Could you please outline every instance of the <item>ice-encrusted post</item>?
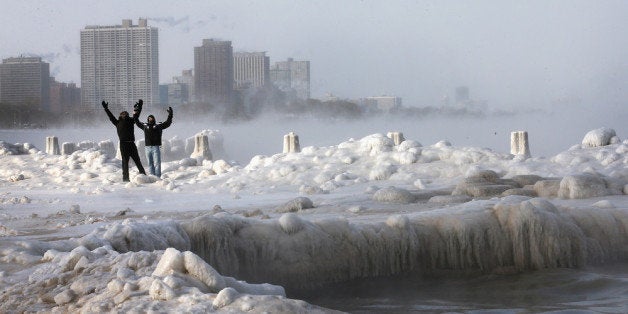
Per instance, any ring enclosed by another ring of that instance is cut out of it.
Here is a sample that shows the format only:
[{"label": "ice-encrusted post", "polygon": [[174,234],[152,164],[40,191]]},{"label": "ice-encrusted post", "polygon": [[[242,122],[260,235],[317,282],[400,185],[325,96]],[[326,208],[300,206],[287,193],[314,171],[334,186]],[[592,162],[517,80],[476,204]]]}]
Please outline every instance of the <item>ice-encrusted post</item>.
[{"label": "ice-encrusted post", "polygon": [[191,155],[191,158],[197,158],[201,157],[204,159],[208,160],[212,160],[212,155],[211,151],[209,147],[209,142],[208,137],[207,135],[197,134],[195,137],[195,146],[194,151]]},{"label": "ice-encrusted post", "polygon": [[107,141],[102,141],[98,143],[98,146],[101,151],[108,157],[115,157],[116,153],[116,149],[114,143],[110,140],[105,140]]},{"label": "ice-encrusted post", "polygon": [[301,151],[300,150],[299,137],[293,132],[287,133],[289,134],[284,135],[283,152],[284,153],[288,153],[293,152],[297,153]]},{"label": "ice-encrusted post", "polygon": [[60,154],[60,150],[58,140],[59,139],[55,136],[48,136],[50,137],[46,137],[46,153],[52,155],[58,155]]},{"label": "ice-encrusted post", "polygon": [[401,144],[405,139],[402,132],[398,132],[397,131],[393,132],[389,132],[387,133],[387,137],[392,139],[394,141],[394,145],[396,146]]},{"label": "ice-encrusted post", "polygon": [[76,144],[72,142],[64,142],[61,147],[61,154],[64,155],[69,155],[76,151]]},{"label": "ice-encrusted post", "polygon": [[511,134],[511,154],[518,156],[522,156],[526,158],[531,157],[528,140],[528,133],[525,131],[512,131]]}]

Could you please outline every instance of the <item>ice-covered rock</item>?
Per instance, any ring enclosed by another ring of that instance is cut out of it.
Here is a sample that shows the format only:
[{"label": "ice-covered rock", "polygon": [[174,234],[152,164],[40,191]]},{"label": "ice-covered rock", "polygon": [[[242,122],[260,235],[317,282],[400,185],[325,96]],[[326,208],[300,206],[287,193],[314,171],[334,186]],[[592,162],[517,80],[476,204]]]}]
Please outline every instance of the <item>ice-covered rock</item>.
[{"label": "ice-covered rock", "polygon": [[230,287],[227,287],[219,292],[216,297],[212,304],[213,304],[214,307],[219,309],[224,307],[232,303],[238,298],[240,294],[234,289]]},{"label": "ice-covered rock", "polygon": [[298,232],[303,229],[305,225],[302,219],[295,214],[291,213],[286,213],[281,216],[278,221],[283,231],[288,234],[293,234]]},{"label": "ice-covered rock", "polygon": [[615,130],[610,128],[603,127],[593,130],[589,131],[584,137],[582,141],[582,145],[586,147],[592,147],[605,146],[614,143],[618,143],[621,141],[617,138]]},{"label": "ice-covered rock", "polygon": [[297,212],[305,209],[309,209],[314,207],[312,200],[306,197],[298,197],[294,199],[287,202],[281,206],[277,207],[275,211],[279,213]]},{"label": "ice-covered rock", "polygon": [[405,204],[413,203],[416,199],[416,198],[410,191],[392,186],[391,187],[387,187],[377,190],[373,195],[373,200],[380,202],[394,203]]},{"label": "ice-covered rock", "polygon": [[596,175],[590,174],[580,174],[578,175],[573,175],[565,176],[560,182],[560,186],[558,192],[558,197],[564,198],[577,199],[589,198],[594,197],[609,195],[604,179]]},{"label": "ice-covered rock", "polygon": [[544,179],[536,182],[533,187],[535,191],[539,197],[547,197],[545,198],[553,197],[557,197],[559,189],[560,189],[561,179]]}]

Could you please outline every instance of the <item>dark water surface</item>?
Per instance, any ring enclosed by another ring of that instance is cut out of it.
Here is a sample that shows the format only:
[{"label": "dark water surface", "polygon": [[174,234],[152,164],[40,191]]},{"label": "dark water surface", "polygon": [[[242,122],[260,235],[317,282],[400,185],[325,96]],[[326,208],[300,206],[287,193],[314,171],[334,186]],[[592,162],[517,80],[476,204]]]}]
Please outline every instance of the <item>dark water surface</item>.
[{"label": "dark water surface", "polygon": [[310,303],[329,308],[352,313],[535,313],[628,313],[628,265],[623,264],[604,267],[581,269],[564,269],[546,270],[513,275],[487,275],[471,278],[423,278],[419,279],[407,277],[357,281],[333,287],[327,287],[312,291],[302,298]]}]

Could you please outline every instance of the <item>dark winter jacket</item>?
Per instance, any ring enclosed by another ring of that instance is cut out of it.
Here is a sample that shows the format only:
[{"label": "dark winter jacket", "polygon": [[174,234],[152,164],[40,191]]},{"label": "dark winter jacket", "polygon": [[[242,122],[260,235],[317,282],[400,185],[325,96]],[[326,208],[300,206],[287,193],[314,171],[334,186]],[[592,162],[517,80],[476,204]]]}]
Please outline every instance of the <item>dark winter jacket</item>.
[{"label": "dark winter jacket", "polygon": [[[137,126],[143,130],[145,135],[145,146],[162,146],[162,130],[167,128],[171,125],[173,116],[172,113],[169,113],[166,121],[161,123],[144,123],[139,121],[139,119],[135,122]],[[149,117],[153,117],[154,122],[154,116],[150,115]]]},{"label": "dark winter jacket", "polygon": [[112,123],[116,126],[119,139],[122,142],[135,142],[134,131],[134,125],[136,120],[140,113],[137,110],[131,118],[128,114],[125,118],[116,118],[111,112],[108,108],[104,108],[107,114]]}]

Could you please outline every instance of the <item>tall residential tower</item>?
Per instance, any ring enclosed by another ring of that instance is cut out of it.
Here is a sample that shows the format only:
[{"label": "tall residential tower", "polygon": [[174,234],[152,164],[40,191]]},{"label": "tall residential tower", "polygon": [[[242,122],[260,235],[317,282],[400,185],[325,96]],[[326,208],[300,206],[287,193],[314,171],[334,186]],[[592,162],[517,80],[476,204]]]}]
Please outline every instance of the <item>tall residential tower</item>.
[{"label": "tall residential tower", "polygon": [[194,47],[194,83],[195,101],[198,102],[221,106],[225,108],[229,107],[233,101],[233,92],[234,78],[233,73],[234,69],[233,64],[233,51],[231,41],[219,41],[212,39],[203,39],[202,46],[198,47]]},{"label": "tall residential tower", "polygon": [[88,26],[81,30],[81,98],[83,106],[87,109],[97,108],[102,100],[108,101],[111,106],[127,109],[139,99],[143,99],[144,103],[148,108],[159,102],[158,36],[158,28],[148,27],[146,19],[139,19],[138,25],[133,25],[131,20],[123,20],[122,25],[108,26]]},{"label": "tall residential tower", "polygon": [[45,62],[39,57],[18,57],[3,59],[0,65],[0,104],[7,105],[13,105],[28,109],[49,111],[50,99],[50,85],[49,64]]}]

